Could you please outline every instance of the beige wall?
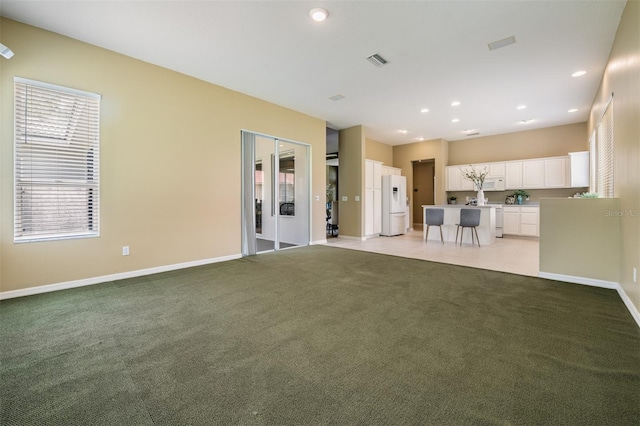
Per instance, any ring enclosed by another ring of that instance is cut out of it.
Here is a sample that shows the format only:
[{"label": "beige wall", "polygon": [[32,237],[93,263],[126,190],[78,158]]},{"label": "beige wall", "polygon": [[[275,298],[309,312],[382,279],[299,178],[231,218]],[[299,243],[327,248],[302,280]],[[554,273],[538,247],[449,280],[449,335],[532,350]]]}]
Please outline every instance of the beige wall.
[{"label": "beige wall", "polygon": [[[362,201],[355,201],[356,195],[362,200],[364,187],[365,141],[363,126],[356,126],[339,131],[339,156],[340,160],[339,173],[339,234],[343,236],[364,237],[364,210]],[[347,196],[347,201],[343,201],[343,196]]]},{"label": "beige wall", "polygon": [[449,142],[449,165],[457,165],[488,162],[516,160],[567,155],[570,152],[585,151],[589,149],[586,123],[573,124],[504,134],[481,137]]},{"label": "beige wall", "polygon": [[393,166],[393,149],[391,145],[388,145],[372,139],[365,137],[365,158],[381,162],[386,166]]},{"label": "beige wall", "polygon": [[417,220],[413,218],[413,168],[412,161],[425,160],[433,159],[435,162],[435,177],[436,181],[435,204],[442,204],[446,203],[445,181],[445,167],[448,163],[448,143],[443,139],[435,139],[431,140],[404,145],[393,146],[393,151],[394,167],[402,168],[402,175],[407,177],[407,193],[411,207],[411,214],[410,223],[420,223],[421,219]]},{"label": "beige wall", "polygon": [[[1,118],[3,125],[0,131],[1,271],[0,291],[6,291],[239,254],[241,249],[241,171],[240,130],[244,129],[305,143],[312,144],[312,194],[319,196],[319,201],[312,201],[312,241],[325,240],[325,121],[69,38],[2,18],[0,39],[16,53],[11,60],[0,60]],[[13,215],[13,79],[14,75],[101,94],[101,236],[97,238],[14,244],[12,223]],[[130,245],[131,255],[123,258],[120,248]]]},{"label": "beige wall", "polygon": [[[614,138],[614,195],[619,198],[620,211],[624,213],[620,218],[620,249],[621,255],[618,263],[620,284],[639,311],[640,309],[640,278],[637,284],[633,282],[632,273],[633,267],[640,273],[640,118],[640,1],[628,1],[619,25],[610,56],[601,84],[594,100],[588,125],[588,135],[592,133],[596,126],[613,91],[614,94],[613,106]],[[584,248],[585,255],[589,248]]]},{"label": "beige wall", "polygon": [[541,200],[540,215],[540,227],[539,268],[541,273],[548,273],[606,281],[613,283],[618,282],[619,238],[619,206],[618,199],[562,199],[550,198]]}]

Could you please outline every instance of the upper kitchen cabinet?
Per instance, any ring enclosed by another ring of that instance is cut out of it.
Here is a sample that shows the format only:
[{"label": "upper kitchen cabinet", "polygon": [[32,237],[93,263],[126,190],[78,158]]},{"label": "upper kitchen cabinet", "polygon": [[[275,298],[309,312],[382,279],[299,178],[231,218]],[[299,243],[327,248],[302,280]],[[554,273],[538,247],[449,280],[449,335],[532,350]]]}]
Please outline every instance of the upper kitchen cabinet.
[{"label": "upper kitchen cabinet", "polygon": [[590,159],[588,150],[581,152],[575,152],[569,153],[570,177],[570,187],[589,187],[590,183]]},{"label": "upper kitchen cabinet", "polygon": [[477,170],[488,170],[487,179],[505,178],[505,190],[528,189],[546,189],[580,187],[589,187],[589,152],[576,152],[566,156],[552,157],[501,162],[475,164],[468,166],[446,166],[446,191],[474,191],[473,183],[462,176],[461,170],[472,166]]},{"label": "upper kitchen cabinet", "polygon": [[535,189],[538,188],[544,188],[545,177],[544,175],[545,171],[544,167],[545,163],[543,159],[537,159],[533,160],[526,160],[522,161],[523,171],[523,188]]},{"label": "upper kitchen cabinet", "polygon": [[365,188],[370,188],[381,189],[382,164],[384,163],[366,159],[365,164]]},{"label": "upper kitchen cabinet", "polygon": [[555,158],[548,158],[544,160],[544,188],[563,188],[569,186],[569,177],[568,173],[569,165],[569,157],[559,157]]},{"label": "upper kitchen cabinet", "polygon": [[514,161],[505,163],[505,189],[519,189],[523,188],[523,171],[522,161]]},{"label": "upper kitchen cabinet", "polygon": [[466,178],[462,174],[462,170],[465,166],[446,166],[446,191],[473,191],[474,187],[473,182]]}]

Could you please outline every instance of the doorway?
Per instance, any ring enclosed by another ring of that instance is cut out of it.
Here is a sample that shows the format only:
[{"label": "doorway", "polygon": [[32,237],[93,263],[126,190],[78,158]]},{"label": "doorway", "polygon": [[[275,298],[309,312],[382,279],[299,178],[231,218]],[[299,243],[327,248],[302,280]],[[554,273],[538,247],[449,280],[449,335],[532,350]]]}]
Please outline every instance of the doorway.
[{"label": "doorway", "polygon": [[413,168],[413,204],[412,208],[414,227],[418,225],[422,225],[423,210],[421,205],[434,205],[435,201],[435,159],[428,159],[426,160],[418,160],[412,162]]},{"label": "doorway", "polygon": [[242,252],[244,256],[309,244],[310,238],[310,176],[309,145],[285,140],[274,137],[243,131],[242,136]]}]

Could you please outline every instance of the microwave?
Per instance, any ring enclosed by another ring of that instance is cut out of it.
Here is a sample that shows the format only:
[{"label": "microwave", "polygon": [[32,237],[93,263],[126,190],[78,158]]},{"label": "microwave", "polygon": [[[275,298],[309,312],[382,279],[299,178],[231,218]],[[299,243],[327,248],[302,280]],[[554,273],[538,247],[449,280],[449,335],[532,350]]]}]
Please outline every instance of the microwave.
[{"label": "microwave", "polygon": [[484,180],[483,187],[483,191],[504,191],[505,189],[505,179],[503,178],[489,178]]}]

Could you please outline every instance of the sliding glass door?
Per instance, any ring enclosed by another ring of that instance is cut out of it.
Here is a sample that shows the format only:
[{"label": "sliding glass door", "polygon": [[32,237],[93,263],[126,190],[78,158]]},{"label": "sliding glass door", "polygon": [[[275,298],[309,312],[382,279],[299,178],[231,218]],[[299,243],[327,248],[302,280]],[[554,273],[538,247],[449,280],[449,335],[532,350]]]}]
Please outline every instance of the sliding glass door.
[{"label": "sliding glass door", "polygon": [[310,190],[309,149],[308,145],[282,140],[277,138],[242,131],[243,182],[243,233],[242,252],[245,256],[263,252],[303,245],[308,245],[310,225]]}]

